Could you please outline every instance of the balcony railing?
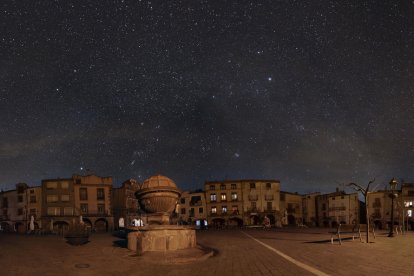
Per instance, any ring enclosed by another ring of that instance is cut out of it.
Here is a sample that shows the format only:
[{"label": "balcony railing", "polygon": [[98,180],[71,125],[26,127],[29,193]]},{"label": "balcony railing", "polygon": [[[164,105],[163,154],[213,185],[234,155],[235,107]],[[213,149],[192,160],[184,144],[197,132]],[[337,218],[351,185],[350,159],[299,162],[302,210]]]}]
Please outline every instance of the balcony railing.
[{"label": "balcony railing", "polygon": [[251,201],[257,201],[258,199],[258,195],[248,195],[248,199]]},{"label": "balcony railing", "polygon": [[331,207],[330,206],[329,211],[345,211],[346,209],[346,207],[344,206],[340,206],[342,207]]}]

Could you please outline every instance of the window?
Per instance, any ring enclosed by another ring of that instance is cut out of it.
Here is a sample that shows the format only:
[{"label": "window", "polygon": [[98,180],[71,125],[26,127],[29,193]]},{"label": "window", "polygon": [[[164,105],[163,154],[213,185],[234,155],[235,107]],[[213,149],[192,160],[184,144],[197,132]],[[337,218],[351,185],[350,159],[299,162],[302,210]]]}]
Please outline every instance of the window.
[{"label": "window", "polygon": [[269,201],[267,203],[267,210],[272,210],[272,203],[273,202]]},{"label": "window", "polygon": [[225,193],[222,193],[221,196],[221,201],[226,201],[227,199],[227,197]]},{"label": "window", "polygon": [[201,207],[199,207],[199,214],[203,214],[203,208]]},{"label": "window", "polygon": [[231,184],[231,189],[237,189],[237,188],[236,184]]},{"label": "window", "polygon": [[23,209],[21,208],[20,207],[17,211],[17,215],[19,216],[23,215]]},{"label": "window", "polygon": [[57,202],[58,202],[58,195],[47,195],[46,202],[50,203]]},{"label": "window", "polygon": [[216,194],[211,194],[210,197],[210,201],[216,201],[217,199]]},{"label": "window", "polygon": [[215,190],[215,185],[210,185],[210,190]]},{"label": "window", "polygon": [[271,183],[266,183],[266,188],[267,190],[271,189]]},{"label": "window", "polygon": [[185,198],[181,198],[180,201],[181,204],[185,204]]},{"label": "window", "polygon": [[19,204],[21,202],[23,202],[23,196],[21,195],[18,196],[18,200]]},{"label": "window", "polygon": [[105,214],[105,205],[103,204],[98,204],[97,206],[98,214]]},{"label": "window", "polygon": [[76,181],[76,184],[81,184],[81,179],[76,179],[75,183]]},{"label": "window", "polygon": [[57,216],[60,215],[60,208],[58,207],[48,207],[47,210],[47,215]]},{"label": "window", "polygon": [[231,198],[233,201],[237,201],[238,197],[237,193],[236,192],[232,192],[231,197]]},{"label": "window", "polygon": [[181,214],[184,215],[186,214],[186,209],[185,208],[181,208]]},{"label": "window", "polygon": [[250,189],[256,189],[256,184],[254,183],[250,183]]},{"label": "window", "polygon": [[408,196],[414,196],[414,191],[412,190],[410,191],[408,191]]},{"label": "window", "polygon": [[64,189],[69,189],[69,183],[67,182],[61,182],[61,188]]},{"label": "window", "polygon": [[7,216],[8,212],[8,210],[7,209],[3,209],[3,215],[6,216]]},{"label": "window", "polygon": [[88,204],[80,204],[80,209],[82,213],[88,213]]},{"label": "window", "polygon": [[222,213],[225,214],[227,213],[227,206],[222,206]]},{"label": "window", "polygon": [[29,214],[35,216],[36,216],[36,208],[33,208],[29,209]]},{"label": "window", "polygon": [[405,207],[412,207],[413,206],[413,202],[411,201],[405,201],[404,203]]},{"label": "window", "polygon": [[280,193],[280,199],[281,201],[285,201],[285,194],[284,193]]},{"label": "window", "polygon": [[238,215],[239,214],[238,207],[237,205],[233,205],[232,208],[232,214],[234,215]]},{"label": "window", "polygon": [[194,208],[192,208],[191,207],[190,212],[189,216],[191,217],[194,217],[194,210],[195,212]]},{"label": "window", "polygon": [[34,194],[34,190],[30,190],[30,194]]},{"label": "window", "polygon": [[226,185],[224,184],[223,183],[220,187],[221,190],[225,190],[226,189]]},{"label": "window", "polygon": [[212,208],[211,206],[211,212],[212,214],[216,214],[217,213],[217,209],[214,205]]},{"label": "window", "polygon": [[66,202],[68,202],[70,200],[70,196],[68,195],[61,195],[61,201]]},{"label": "window", "polygon": [[80,188],[80,200],[87,200],[88,198],[87,192],[87,188]]},{"label": "window", "polygon": [[326,209],[326,204],[324,202],[322,205],[322,210],[325,211]]},{"label": "window", "polygon": [[8,199],[9,198],[5,197],[4,196],[2,204],[2,208],[8,208]]},{"label": "window", "polygon": [[408,217],[412,217],[412,210],[407,210],[407,215]]},{"label": "window", "polygon": [[105,198],[104,193],[104,189],[102,188],[97,188],[97,200],[104,200]]},{"label": "window", "polygon": [[35,195],[31,195],[30,198],[30,203],[36,203],[36,196]]},{"label": "window", "polygon": [[64,207],[64,215],[67,216],[72,216],[73,214],[73,207]]},{"label": "window", "polygon": [[17,189],[17,193],[20,194],[24,193],[25,189],[25,187],[23,186],[19,186]]},{"label": "window", "polygon": [[46,188],[49,189],[57,189],[57,183],[55,182],[49,182],[46,184]]},{"label": "window", "polygon": [[251,208],[252,210],[256,209],[256,203],[257,202],[253,201],[251,203]]}]

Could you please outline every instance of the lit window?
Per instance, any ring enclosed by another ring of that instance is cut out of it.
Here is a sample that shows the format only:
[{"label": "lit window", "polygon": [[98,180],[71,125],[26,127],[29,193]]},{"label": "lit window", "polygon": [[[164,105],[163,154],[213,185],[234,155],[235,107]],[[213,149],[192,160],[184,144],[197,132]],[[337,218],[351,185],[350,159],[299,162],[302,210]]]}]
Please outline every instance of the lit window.
[{"label": "lit window", "polygon": [[231,195],[231,199],[234,201],[236,201],[238,198],[237,193],[233,192]]},{"label": "lit window", "polygon": [[217,213],[217,209],[214,205],[212,208],[211,206],[211,212],[212,214],[216,214]]},{"label": "lit window", "polygon": [[412,217],[412,210],[407,210],[407,215],[408,217]]},{"label": "lit window", "polygon": [[225,214],[227,213],[227,206],[222,206],[222,213]]},{"label": "lit window", "polygon": [[210,197],[210,201],[216,201],[217,199],[217,198],[216,194],[211,194]]},{"label": "lit window", "polygon": [[226,194],[224,193],[221,194],[221,199],[222,201],[226,201],[227,199],[226,198]]}]

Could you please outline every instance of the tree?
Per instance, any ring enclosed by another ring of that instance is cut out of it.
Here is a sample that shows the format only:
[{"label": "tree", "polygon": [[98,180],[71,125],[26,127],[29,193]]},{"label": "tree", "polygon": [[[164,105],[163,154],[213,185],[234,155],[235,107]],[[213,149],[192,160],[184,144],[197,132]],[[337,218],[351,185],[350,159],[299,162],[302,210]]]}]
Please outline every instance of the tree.
[{"label": "tree", "polygon": [[361,186],[355,183],[350,183],[346,185],[350,187],[351,187],[355,190],[363,195],[365,200],[365,212],[367,220],[366,227],[366,243],[369,243],[369,226],[370,220],[368,208],[368,195],[370,187],[370,185],[375,181],[375,177],[373,180],[369,181],[369,182],[366,188],[364,188]]}]

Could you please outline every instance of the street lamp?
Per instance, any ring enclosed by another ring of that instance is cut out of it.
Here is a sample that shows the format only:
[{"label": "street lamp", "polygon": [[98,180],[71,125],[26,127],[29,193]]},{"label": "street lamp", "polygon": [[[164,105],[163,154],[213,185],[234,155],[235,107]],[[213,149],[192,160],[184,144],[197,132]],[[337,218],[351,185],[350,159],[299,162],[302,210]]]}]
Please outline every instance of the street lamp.
[{"label": "street lamp", "polygon": [[390,198],[391,196],[391,226],[389,232],[388,237],[394,237],[394,198],[396,197],[395,193],[395,189],[396,189],[398,183],[395,177],[392,177],[394,178],[390,181],[391,191]]}]

